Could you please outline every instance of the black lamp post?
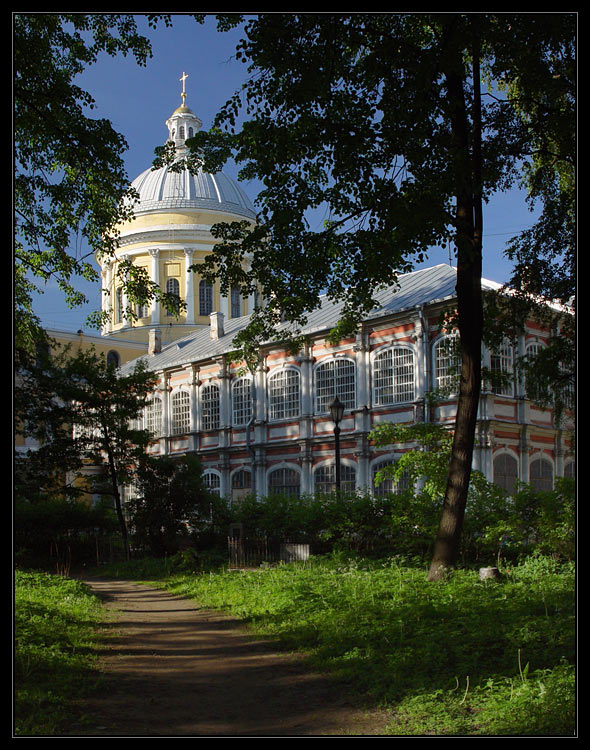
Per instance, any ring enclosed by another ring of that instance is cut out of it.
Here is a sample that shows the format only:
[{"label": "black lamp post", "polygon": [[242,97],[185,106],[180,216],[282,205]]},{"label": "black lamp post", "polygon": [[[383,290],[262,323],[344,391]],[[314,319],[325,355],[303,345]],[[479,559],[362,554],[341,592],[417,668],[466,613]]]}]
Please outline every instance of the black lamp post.
[{"label": "black lamp post", "polygon": [[341,488],[340,465],[340,431],[339,424],[343,417],[345,407],[336,394],[335,398],[329,406],[330,415],[334,423],[335,449],[335,478],[336,490],[339,492]]}]

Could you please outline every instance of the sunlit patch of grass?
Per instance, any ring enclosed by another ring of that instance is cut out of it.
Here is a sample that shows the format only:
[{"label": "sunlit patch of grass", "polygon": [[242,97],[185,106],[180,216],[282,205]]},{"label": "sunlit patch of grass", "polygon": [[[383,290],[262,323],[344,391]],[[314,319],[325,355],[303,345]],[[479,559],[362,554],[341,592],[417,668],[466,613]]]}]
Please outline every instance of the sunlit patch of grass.
[{"label": "sunlit patch of grass", "polygon": [[396,558],[380,561],[333,557],[316,559],[303,564],[281,565],[248,572],[226,571],[171,576],[164,585],[178,593],[198,600],[202,606],[221,609],[249,622],[257,634],[273,637],[286,648],[307,653],[314,667],[327,671],[374,702],[392,708],[391,734],[572,734],[574,723],[574,568],[537,557],[504,572],[501,582],[480,581],[476,571],[457,571],[446,582],[427,582],[425,568]]},{"label": "sunlit patch of grass", "polygon": [[28,571],[17,571],[15,575],[15,639],[14,662],[15,700],[15,735],[54,735],[72,718],[71,701],[96,688],[100,676],[95,672],[97,628],[103,617],[101,603],[84,584],[64,577]]}]

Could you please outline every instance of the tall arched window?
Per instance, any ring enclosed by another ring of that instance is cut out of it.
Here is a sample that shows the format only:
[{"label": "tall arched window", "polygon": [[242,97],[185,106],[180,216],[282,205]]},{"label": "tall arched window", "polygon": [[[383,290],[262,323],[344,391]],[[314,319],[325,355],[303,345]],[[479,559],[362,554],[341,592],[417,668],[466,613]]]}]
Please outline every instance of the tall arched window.
[{"label": "tall arched window", "polygon": [[434,379],[435,389],[454,393],[458,392],[460,373],[461,361],[459,350],[459,339],[457,335],[449,335],[441,338],[434,345],[433,368],[434,366]]},{"label": "tall arched window", "polygon": [[199,282],[199,314],[202,316],[210,315],[213,311],[213,286],[204,279]]},{"label": "tall arched window", "polygon": [[565,465],[564,472],[564,477],[568,478],[575,479],[575,463],[574,461],[570,461]]},{"label": "tall arched window", "polygon": [[374,362],[373,380],[374,394],[374,404],[379,405],[388,405],[407,402],[414,400],[415,388],[414,381],[415,377],[414,358],[413,351],[406,347],[397,346],[386,350],[376,356]]},{"label": "tall arched window", "polygon": [[177,278],[172,277],[166,280],[166,293],[176,298],[174,301],[174,313],[178,313],[180,309],[180,286],[179,282]]},{"label": "tall arched window", "polygon": [[536,491],[551,491],[553,488],[553,467],[551,461],[545,458],[538,458],[531,461],[529,471],[530,484]]},{"label": "tall arched window", "polygon": [[123,292],[122,287],[117,287],[115,295],[115,323],[122,323],[124,319],[124,313]]},{"label": "tall arched window", "polygon": [[232,502],[239,501],[251,492],[252,484],[252,475],[250,470],[243,468],[236,471],[232,474],[231,482],[232,484]]},{"label": "tall arched window", "polygon": [[284,467],[279,467],[269,472],[268,477],[268,489],[269,493],[275,493],[299,496],[300,492],[300,473],[295,469]]},{"label": "tall arched window", "polygon": [[136,314],[138,318],[146,318],[150,315],[149,309],[149,305],[147,304],[137,304],[136,309]]},{"label": "tall arched window", "polygon": [[372,473],[373,493],[378,497],[384,497],[389,494],[400,494],[410,487],[409,477],[404,473],[398,480],[392,477],[386,477],[376,485],[377,472],[389,466],[392,466],[396,463],[391,459],[384,459],[373,464]]},{"label": "tall arched window", "polygon": [[171,400],[172,412],[172,434],[184,434],[189,432],[190,428],[190,397],[187,392],[182,390],[174,393]]},{"label": "tall arched window", "polygon": [[314,405],[315,413],[320,414],[328,412],[330,404],[336,396],[344,403],[346,409],[353,409],[356,405],[356,374],[355,362],[349,359],[337,358],[320,363],[314,371]]},{"label": "tall arched window", "polygon": [[231,319],[241,317],[242,312],[241,307],[242,301],[240,291],[237,287],[232,287],[230,293]]},{"label": "tall arched window", "polygon": [[493,483],[501,487],[509,494],[513,494],[518,478],[518,462],[514,457],[507,453],[501,453],[494,458],[493,465]]},{"label": "tall arched window", "polygon": [[154,396],[146,409],[146,429],[150,432],[152,436],[157,437],[162,434],[162,399],[158,396]]},{"label": "tall arched window", "polygon": [[[336,489],[336,473],[334,464],[323,464],[314,471],[314,488],[316,493],[330,493]],[[348,464],[341,464],[340,471],[340,482],[341,490],[347,492],[353,492],[356,487],[356,468]]]},{"label": "tall arched window", "polygon": [[268,380],[269,416],[271,420],[277,420],[298,417],[300,412],[300,376],[299,371],[293,368],[287,368],[276,373],[270,376]]},{"label": "tall arched window", "polygon": [[218,430],[220,425],[220,391],[218,385],[213,383],[202,386],[200,398],[201,414],[201,429],[204,431]]},{"label": "tall arched window", "polygon": [[106,356],[107,365],[117,367],[117,369],[120,365],[120,357],[119,353],[115,350],[109,350]]},{"label": "tall arched window", "polygon": [[252,415],[251,392],[251,379],[245,377],[237,379],[233,382],[231,391],[232,395],[232,423],[237,426],[247,425]]},{"label": "tall arched window", "polygon": [[[549,402],[551,398],[547,390],[539,379],[531,377],[527,375],[525,382],[526,395],[528,399],[539,403]],[[531,341],[526,345],[525,352],[527,362],[534,368],[534,360],[544,347],[539,341]]]},{"label": "tall arched window", "polygon": [[221,489],[221,480],[219,475],[217,472],[210,470],[205,470],[203,473],[203,482],[206,488],[209,492],[213,494],[220,495]]},{"label": "tall arched window", "polygon": [[492,352],[490,358],[491,380],[491,387],[493,392],[499,395],[510,396],[514,395],[513,349],[512,345],[506,340],[497,351]]}]

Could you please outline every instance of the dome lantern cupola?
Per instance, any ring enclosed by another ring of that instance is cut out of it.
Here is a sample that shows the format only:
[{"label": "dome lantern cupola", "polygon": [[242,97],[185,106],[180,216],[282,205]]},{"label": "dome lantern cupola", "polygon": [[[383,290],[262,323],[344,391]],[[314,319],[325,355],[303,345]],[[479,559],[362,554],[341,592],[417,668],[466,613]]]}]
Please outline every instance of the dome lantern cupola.
[{"label": "dome lantern cupola", "polygon": [[169,140],[174,143],[177,151],[181,153],[186,149],[185,143],[186,139],[193,137],[199,131],[202,126],[202,121],[186,105],[186,98],[185,81],[188,76],[184,71],[181,79],[183,88],[181,93],[182,103],[172,114],[166,122],[169,133]]}]

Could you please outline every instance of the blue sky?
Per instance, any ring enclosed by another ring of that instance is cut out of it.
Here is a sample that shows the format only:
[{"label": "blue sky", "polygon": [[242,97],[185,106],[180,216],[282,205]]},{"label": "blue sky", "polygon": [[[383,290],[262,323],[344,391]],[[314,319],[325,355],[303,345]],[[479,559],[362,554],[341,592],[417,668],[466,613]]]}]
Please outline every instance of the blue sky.
[{"label": "blue sky", "polygon": [[[217,33],[214,17],[208,17],[204,25],[199,25],[189,16],[174,16],[172,28],[159,26],[157,32],[149,31],[141,16],[138,21],[152,41],[153,55],[145,67],[138,66],[133,58],[110,58],[106,55],[80,77],[80,85],[94,97],[97,106],[92,116],[108,118],[127,141],[129,148],[125,155],[126,170],[130,181],[151,165],[155,146],[163,144],[167,136],[165,121],[181,101],[181,75],[186,72],[187,105],[202,119],[204,128],[208,128],[216,112],[241,84],[246,75],[246,65],[232,58],[240,32]],[[512,192],[496,196],[486,208],[484,215],[484,277],[502,283],[508,279],[510,265],[503,255],[503,248],[510,236],[531,225],[533,218],[527,208],[522,195]],[[79,283],[79,288],[86,292],[90,303],[82,308],[68,309],[59,291],[50,285],[36,301],[35,309],[45,327],[69,330],[87,329],[84,318],[92,311],[100,308],[100,291],[97,285],[90,286]],[[426,266],[449,262],[447,248],[433,248]],[[256,198],[256,185],[241,184],[252,200]],[[229,164],[224,171],[232,177],[236,174],[236,168]]]}]

